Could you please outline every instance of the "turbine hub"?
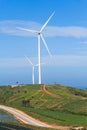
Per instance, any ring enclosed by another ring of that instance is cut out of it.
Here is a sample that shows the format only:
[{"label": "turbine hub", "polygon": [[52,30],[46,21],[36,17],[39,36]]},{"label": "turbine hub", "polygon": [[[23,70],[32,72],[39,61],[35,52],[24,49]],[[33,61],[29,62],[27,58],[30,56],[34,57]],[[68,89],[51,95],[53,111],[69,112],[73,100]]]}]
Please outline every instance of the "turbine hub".
[{"label": "turbine hub", "polygon": [[40,35],[40,32],[38,32],[38,35]]}]

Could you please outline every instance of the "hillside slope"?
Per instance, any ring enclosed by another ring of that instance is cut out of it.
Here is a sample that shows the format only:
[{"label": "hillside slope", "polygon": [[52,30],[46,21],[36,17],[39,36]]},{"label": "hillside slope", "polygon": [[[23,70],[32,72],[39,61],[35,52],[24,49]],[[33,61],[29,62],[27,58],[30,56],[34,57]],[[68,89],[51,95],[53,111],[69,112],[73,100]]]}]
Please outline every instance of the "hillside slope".
[{"label": "hillside slope", "polygon": [[65,125],[74,125],[83,126],[87,126],[87,91],[71,87],[64,86],[62,85],[57,84],[55,85],[28,85],[20,86],[13,88],[9,87],[11,86],[5,87],[0,87],[0,104],[2,104],[10,106],[21,109],[30,115],[42,121],[47,122],[51,124],[58,125],[58,124]]}]

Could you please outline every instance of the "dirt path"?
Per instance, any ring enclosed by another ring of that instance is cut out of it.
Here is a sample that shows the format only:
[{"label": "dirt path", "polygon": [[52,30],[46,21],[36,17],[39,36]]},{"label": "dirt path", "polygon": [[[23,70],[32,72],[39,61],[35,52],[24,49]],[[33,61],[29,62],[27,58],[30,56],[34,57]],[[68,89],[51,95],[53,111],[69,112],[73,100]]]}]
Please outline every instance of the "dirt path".
[{"label": "dirt path", "polygon": [[22,122],[26,124],[29,124],[37,126],[48,127],[52,127],[52,126],[45,123],[41,122],[38,120],[33,118],[22,111],[21,111],[17,109],[6,106],[2,105],[0,105],[0,109],[4,110],[11,114],[17,119]]},{"label": "dirt path", "polygon": [[8,113],[12,114],[15,118],[21,122],[26,123],[24,124],[29,124],[37,126],[45,127],[58,129],[61,130],[69,130],[69,127],[67,126],[62,126],[50,125],[46,123],[40,121],[34,118],[33,118],[22,111],[14,108],[2,105],[0,105],[0,109],[1,109],[8,112]]},{"label": "dirt path", "polygon": [[55,94],[50,92],[47,90],[45,85],[41,85],[42,90],[49,95],[53,96],[51,97],[61,98],[61,97]]}]

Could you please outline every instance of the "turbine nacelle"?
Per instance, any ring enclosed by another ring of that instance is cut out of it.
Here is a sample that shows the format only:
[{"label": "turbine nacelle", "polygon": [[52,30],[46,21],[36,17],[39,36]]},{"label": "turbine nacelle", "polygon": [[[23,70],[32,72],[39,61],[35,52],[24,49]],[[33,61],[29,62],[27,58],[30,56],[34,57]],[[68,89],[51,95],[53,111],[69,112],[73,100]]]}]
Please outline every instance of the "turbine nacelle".
[{"label": "turbine nacelle", "polygon": [[38,32],[38,36],[39,35],[42,33]]}]

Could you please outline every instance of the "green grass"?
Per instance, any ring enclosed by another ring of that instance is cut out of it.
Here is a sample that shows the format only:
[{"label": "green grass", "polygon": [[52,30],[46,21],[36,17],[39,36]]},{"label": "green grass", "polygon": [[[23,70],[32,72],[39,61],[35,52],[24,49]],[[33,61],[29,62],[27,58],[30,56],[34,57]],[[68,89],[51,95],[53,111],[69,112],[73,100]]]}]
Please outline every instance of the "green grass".
[{"label": "green grass", "polygon": [[56,97],[48,94],[43,91],[40,85],[26,85],[19,87],[13,88],[9,87],[11,86],[5,87],[6,86],[0,87],[0,104],[2,104],[17,108],[24,111],[28,114],[42,121],[46,122],[50,124],[63,125],[70,125],[75,126],[73,125],[83,126],[87,126],[87,91],[85,90],[75,88],[61,85],[54,84],[56,85],[46,85],[46,89],[51,93],[52,93],[57,96]]}]

